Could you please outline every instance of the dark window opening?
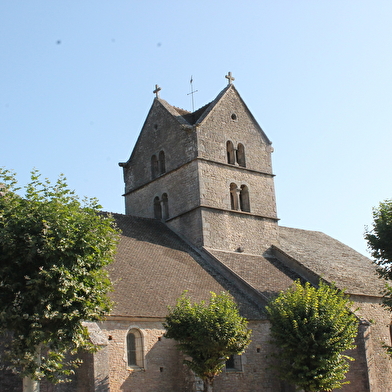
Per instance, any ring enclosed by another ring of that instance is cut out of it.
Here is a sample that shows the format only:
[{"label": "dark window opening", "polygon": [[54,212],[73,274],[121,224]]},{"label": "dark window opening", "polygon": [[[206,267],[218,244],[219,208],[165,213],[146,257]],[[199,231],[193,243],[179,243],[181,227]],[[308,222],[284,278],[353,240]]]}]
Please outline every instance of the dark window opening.
[{"label": "dark window opening", "polygon": [[241,188],[239,196],[240,202],[240,207],[241,211],[248,212],[250,212],[249,193],[248,188],[246,185],[242,185]]},{"label": "dark window opening", "polygon": [[235,163],[235,152],[233,143],[231,141],[227,141],[226,145],[227,155],[227,162],[234,165]]},{"label": "dark window opening", "polygon": [[237,162],[239,166],[246,167],[245,154],[245,150],[243,144],[239,143],[238,145],[237,152]]},{"label": "dark window opening", "polygon": [[165,159],[165,155],[164,151],[160,151],[159,156],[159,174],[161,175],[165,173],[166,171]]},{"label": "dark window opening", "polygon": [[234,210],[238,210],[238,191],[237,186],[235,183],[231,183],[230,186],[230,195],[231,209]]},{"label": "dark window opening", "polygon": [[160,201],[158,196],[157,195],[154,199],[154,218],[157,219],[161,220],[162,218],[162,210]]}]

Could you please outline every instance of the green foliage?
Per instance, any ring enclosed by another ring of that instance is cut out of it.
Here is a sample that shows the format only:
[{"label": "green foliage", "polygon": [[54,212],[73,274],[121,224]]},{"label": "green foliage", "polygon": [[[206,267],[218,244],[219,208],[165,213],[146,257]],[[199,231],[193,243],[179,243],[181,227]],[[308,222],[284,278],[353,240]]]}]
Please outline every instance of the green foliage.
[{"label": "green foliage", "polygon": [[293,384],[307,392],[328,391],[343,386],[345,375],[349,368],[348,360],[353,360],[352,358],[342,354],[343,351],[354,348],[354,340],[357,334],[358,320],[348,307],[352,304],[345,295],[334,286],[330,286],[320,281],[319,288],[315,288],[308,283],[303,286],[297,280],[293,286],[286,291],[279,294],[267,307],[271,325],[271,333],[272,343],[279,347],[277,366],[281,378]]},{"label": "green foliage", "polygon": [[368,243],[368,247],[371,251],[371,255],[375,259],[375,263],[379,266],[378,271],[381,276],[389,280],[392,280],[392,200],[386,200],[380,203],[378,208],[373,208],[373,226],[371,231],[366,232],[365,237]]},{"label": "green foliage", "polygon": [[68,189],[64,177],[60,177],[54,186],[47,180],[42,182],[37,171],[31,172],[31,182],[26,187],[25,195],[21,198],[14,173],[0,168],[0,182],[3,188],[0,197],[0,336],[11,335],[10,343],[5,351],[5,358],[17,372],[35,379],[46,377],[53,382],[64,380],[64,376],[73,372],[72,368],[80,363],[79,359],[65,360],[67,353],[75,354],[81,349],[93,350],[94,346],[89,341],[87,332],[80,322],[99,320],[110,311],[111,303],[107,295],[112,286],[104,267],[112,261],[118,239],[118,233],[111,218],[97,212],[100,207],[95,199],[86,199],[82,202]]},{"label": "green foliage", "polygon": [[204,302],[192,304],[185,293],[178,299],[175,307],[169,307],[169,313],[166,317],[164,325],[167,331],[164,337],[175,339],[178,343],[178,348],[187,356],[191,357],[191,360],[185,360],[184,363],[200,377],[205,383],[212,384],[214,377],[222,371],[228,358],[233,355],[242,353],[250,342],[251,330],[247,328],[247,320],[240,316],[236,305],[228,293],[222,293],[218,295],[212,292],[209,304]]}]

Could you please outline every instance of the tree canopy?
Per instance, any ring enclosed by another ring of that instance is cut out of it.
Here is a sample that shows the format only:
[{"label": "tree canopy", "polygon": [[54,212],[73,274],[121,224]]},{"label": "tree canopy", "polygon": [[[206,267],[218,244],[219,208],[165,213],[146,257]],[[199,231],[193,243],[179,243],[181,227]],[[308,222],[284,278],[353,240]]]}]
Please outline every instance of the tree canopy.
[{"label": "tree canopy", "polygon": [[78,359],[65,360],[67,353],[75,354],[81,349],[93,349],[82,321],[101,320],[109,311],[112,305],[107,295],[112,286],[104,267],[112,261],[118,240],[118,233],[110,216],[98,213],[101,207],[95,198],[80,200],[67,186],[63,176],[53,185],[47,180],[41,181],[38,171],[32,171],[30,183],[26,186],[24,195],[17,194],[22,190],[17,185],[15,174],[0,168],[0,182],[3,188],[0,194],[0,336],[9,336],[9,343],[4,352],[5,358],[14,370],[25,376],[38,380],[45,377],[53,382],[59,381],[72,372],[71,368],[79,363]]},{"label": "tree canopy", "polygon": [[175,339],[178,343],[178,348],[187,356],[192,358],[183,362],[203,380],[205,391],[211,390],[214,378],[221,372],[230,356],[242,353],[250,342],[251,330],[247,328],[247,320],[240,316],[237,306],[229,294],[224,292],[218,295],[212,292],[208,305],[204,301],[192,304],[185,292],[178,300],[175,307],[169,307],[169,313],[166,317],[164,324],[166,330],[165,337]]},{"label": "tree canopy", "polygon": [[366,232],[365,237],[367,241],[371,254],[374,259],[375,263],[379,266],[378,271],[381,276],[389,280],[392,280],[392,200],[385,200],[379,204],[378,208],[373,208],[373,222],[372,229]]},{"label": "tree canopy", "polygon": [[358,322],[357,318],[349,309],[351,303],[345,295],[334,286],[330,286],[320,281],[319,288],[312,287],[308,282],[303,285],[297,280],[292,287],[281,293],[266,307],[271,324],[271,341],[278,347],[279,351],[276,355],[278,360],[276,365],[281,378],[293,384],[307,392],[330,391],[347,383],[343,381],[349,368],[348,360],[353,359],[342,353],[346,350],[355,348],[354,341],[357,334]]}]

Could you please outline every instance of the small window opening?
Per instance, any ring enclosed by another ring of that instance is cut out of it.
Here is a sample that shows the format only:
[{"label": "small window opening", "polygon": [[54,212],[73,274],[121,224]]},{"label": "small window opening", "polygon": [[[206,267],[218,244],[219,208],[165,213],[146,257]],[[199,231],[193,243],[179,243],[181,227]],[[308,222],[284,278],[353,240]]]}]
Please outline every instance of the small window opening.
[{"label": "small window opening", "polygon": [[241,356],[239,355],[231,355],[227,361],[226,362],[226,370],[229,371],[235,371],[239,372],[242,371],[242,365]]},{"label": "small window opening", "polygon": [[240,207],[241,211],[248,212],[250,212],[249,193],[248,188],[246,185],[242,185],[241,188],[239,196],[240,202]]},{"label": "small window opening", "polygon": [[246,167],[245,154],[245,152],[244,145],[240,143],[239,142],[236,153],[237,155],[237,162],[239,166]]},{"label": "small window opening", "polygon": [[169,211],[168,200],[168,196],[165,192],[162,196],[162,208],[163,206],[162,217],[164,219],[168,219],[169,217]]},{"label": "small window opening", "polygon": [[237,115],[234,113],[231,114],[231,118],[233,121],[237,120]]},{"label": "small window opening", "polygon": [[158,196],[157,195],[154,199],[154,218],[157,219],[161,220],[162,218],[162,210],[160,201]]},{"label": "small window opening", "polygon": [[238,210],[238,189],[236,184],[235,183],[231,183],[230,186],[230,195],[231,209],[234,210]]},{"label": "small window opening", "polygon": [[227,155],[227,162],[234,165],[235,163],[235,152],[233,143],[231,141],[227,141],[226,145]]},{"label": "small window opening", "polygon": [[128,332],[126,342],[127,340],[127,362],[129,367],[143,367],[143,345],[142,336],[140,331],[136,329],[132,329]]},{"label": "small window opening", "polygon": [[159,174],[161,175],[165,173],[166,172],[165,159],[165,155],[164,151],[160,151],[159,156]]}]

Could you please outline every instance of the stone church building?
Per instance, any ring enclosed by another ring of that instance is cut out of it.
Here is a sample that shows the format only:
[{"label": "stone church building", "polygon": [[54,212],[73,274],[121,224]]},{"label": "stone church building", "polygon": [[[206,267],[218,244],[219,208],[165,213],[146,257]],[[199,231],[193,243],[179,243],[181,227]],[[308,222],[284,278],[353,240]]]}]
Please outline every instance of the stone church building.
[{"label": "stone church building", "polygon": [[316,285],[321,277],[347,292],[354,302],[358,321],[357,348],[349,353],[355,359],[346,378],[351,382],[343,388],[343,392],[392,392],[392,368],[382,343],[390,344],[390,313],[379,306],[383,284],[377,276],[370,260],[342,243],[322,233],[280,226],[277,213],[271,157],[273,150],[271,142],[249,110],[236,89],[229,72],[227,85],[213,101],[193,112],[174,107],[160,97],[158,85],[155,91],[155,97],[130,158],[119,165],[123,168],[125,187],[125,215],[113,214],[122,233],[115,262],[109,268],[115,291],[111,294],[116,305],[107,320],[101,323],[88,323],[91,339],[102,347],[96,354],[88,354],[72,385],[56,387],[56,391],[165,392],[200,392],[200,384],[182,363],[183,359],[172,340],[164,338],[163,321],[169,305],[173,305],[185,289],[195,301],[210,298],[210,292],[229,291],[239,306],[241,314],[248,318],[253,340],[243,355],[231,358],[222,374],[216,377],[214,392],[293,392],[294,387],[281,382],[271,367],[274,348],[269,343],[269,324],[264,307],[279,291],[286,289],[298,278]]}]

